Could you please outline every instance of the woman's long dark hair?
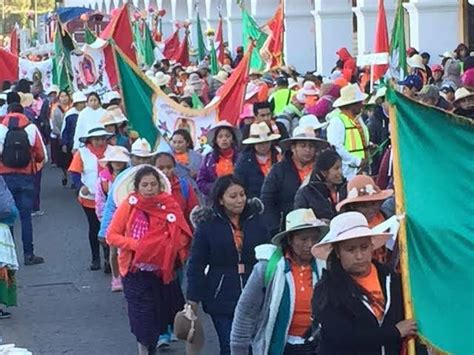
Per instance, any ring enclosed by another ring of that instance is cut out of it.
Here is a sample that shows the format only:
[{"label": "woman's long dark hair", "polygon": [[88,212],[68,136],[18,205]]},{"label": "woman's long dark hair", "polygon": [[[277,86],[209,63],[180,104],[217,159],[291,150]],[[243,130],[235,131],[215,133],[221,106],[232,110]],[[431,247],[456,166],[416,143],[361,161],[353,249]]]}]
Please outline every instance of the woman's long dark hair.
[{"label": "woman's long dark hair", "polygon": [[232,146],[234,148],[238,146],[238,140],[234,130],[228,127],[220,127],[215,130],[214,138],[212,144],[214,151],[219,152],[220,150],[219,146],[217,144],[217,137],[220,131],[224,129],[229,131],[233,137]]},{"label": "woman's long dark hair", "polygon": [[247,195],[247,191],[245,191],[245,187],[243,183],[239,178],[234,175],[227,175],[220,177],[215,181],[211,191],[211,195],[212,207],[218,211],[223,212],[223,209],[220,203],[221,199],[227,190],[231,185],[238,185],[242,187]]},{"label": "woman's long dark hair", "polygon": [[312,173],[310,181],[316,180],[325,181],[324,177],[323,172],[327,171],[333,167],[336,163],[338,161],[342,160],[339,154],[332,148],[328,148],[319,154],[316,160]]},{"label": "woman's long dark hair", "polygon": [[176,129],[178,130],[174,131],[172,137],[176,136],[174,135],[178,135],[182,136],[185,141],[186,141],[187,149],[191,149],[192,151],[194,148],[194,144],[191,135],[188,130],[184,129]]}]

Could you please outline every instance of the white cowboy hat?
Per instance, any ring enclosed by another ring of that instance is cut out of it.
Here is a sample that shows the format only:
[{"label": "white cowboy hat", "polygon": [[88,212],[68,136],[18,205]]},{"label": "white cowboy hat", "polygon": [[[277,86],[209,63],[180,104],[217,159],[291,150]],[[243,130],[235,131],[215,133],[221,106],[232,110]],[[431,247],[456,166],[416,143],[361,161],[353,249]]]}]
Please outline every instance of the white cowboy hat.
[{"label": "white cowboy hat", "polygon": [[374,105],[376,104],[376,100],[380,98],[385,97],[387,89],[387,87],[382,87],[378,89],[374,95],[372,95],[367,104],[370,105]]},{"label": "white cowboy hat", "polygon": [[214,79],[218,81],[223,84],[227,81],[228,77],[229,76],[227,72],[223,70],[222,70],[218,72],[218,74],[213,76],[213,80]]},{"label": "white cowboy hat", "polygon": [[216,131],[220,128],[224,127],[229,129],[233,132],[235,137],[237,141],[233,143],[237,144],[240,140],[240,130],[235,127],[229,122],[225,120],[222,120],[214,124],[208,132],[207,136],[208,140],[208,144],[212,146],[214,142]]},{"label": "white cowboy hat", "polygon": [[145,73],[146,76],[150,78],[153,77],[154,77],[154,73],[153,70],[147,70]]},{"label": "white cowboy hat", "polygon": [[202,81],[201,79],[197,73],[192,73],[189,77],[187,81],[187,84],[192,86],[196,86],[200,87],[202,85]]},{"label": "white cowboy hat", "polygon": [[126,170],[118,176],[114,184],[113,199],[117,206],[120,205],[131,192],[135,191],[134,182],[136,174],[139,170],[146,166],[154,168],[158,173],[160,178],[160,184],[161,190],[171,195],[171,185],[165,174],[155,167],[147,164],[142,164],[144,165],[139,165]]},{"label": "white cowboy hat", "polygon": [[333,103],[333,107],[335,108],[352,104],[365,101],[367,99],[368,95],[362,92],[357,84],[349,84],[340,89],[340,97]]},{"label": "white cowboy hat", "polygon": [[322,129],[327,127],[329,124],[329,122],[325,122],[321,123],[317,117],[315,115],[309,114],[310,115],[305,115],[300,118],[299,121],[299,126],[304,127],[310,127],[314,130]]},{"label": "white cowboy hat", "polygon": [[74,92],[72,96],[72,103],[74,104],[84,102],[84,103],[87,102],[87,98],[84,93],[83,93],[79,91],[78,92]]},{"label": "white cowboy hat", "polygon": [[304,95],[308,96],[312,96],[319,95],[319,91],[317,88],[315,83],[311,81],[307,81],[303,84],[303,88],[300,90]]},{"label": "white cowboy hat", "polygon": [[105,104],[109,104],[112,100],[117,99],[121,99],[121,96],[119,92],[115,91],[109,91],[104,94],[103,103]]},{"label": "white cowboy hat", "polygon": [[288,87],[290,90],[300,85],[299,84],[299,83],[292,78],[289,78],[288,81],[288,85],[289,83]]},{"label": "white cowboy hat", "polygon": [[222,66],[222,70],[226,72],[230,75],[233,71],[232,67],[228,64],[226,64]]},{"label": "white cowboy hat", "polygon": [[260,70],[254,69],[250,69],[249,74],[249,76],[262,76],[263,74]]},{"label": "white cowboy hat", "polygon": [[361,202],[382,201],[393,195],[393,189],[382,190],[376,185],[374,181],[370,176],[364,175],[356,175],[350,179],[347,185],[347,197],[336,205],[336,210],[339,212],[343,206],[348,204]]},{"label": "white cowboy hat", "polygon": [[123,123],[128,121],[127,117],[123,114],[122,110],[117,106],[112,106],[107,109],[106,112],[102,117],[99,122],[103,125],[105,126],[115,124],[119,125]]},{"label": "white cowboy hat", "polygon": [[424,70],[426,69],[423,63],[423,58],[418,54],[414,54],[413,56],[407,59],[407,63],[410,67],[415,68],[423,69]]},{"label": "white cowboy hat", "polygon": [[370,237],[375,250],[381,247],[393,236],[389,233],[377,233],[369,228],[367,220],[364,215],[358,212],[347,212],[336,216],[330,221],[329,231],[319,243],[313,246],[311,251],[314,257],[322,260],[326,260],[333,248],[333,244],[347,240],[365,237]]},{"label": "white cowboy hat", "polygon": [[192,66],[188,66],[185,71],[186,73],[190,74],[194,73],[199,69],[196,67]]},{"label": "white cowboy hat", "polygon": [[453,52],[447,51],[442,54],[438,56],[444,58],[449,58],[453,59],[455,58],[455,54]]},{"label": "white cowboy hat", "polygon": [[114,135],[106,131],[103,125],[98,125],[98,126],[91,128],[85,136],[79,138],[80,143],[86,143],[87,139],[95,137],[104,137],[108,138]]},{"label": "white cowboy hat", "polygon": [[167,85],[170,82],[171,78],[170,76],[160,71],[159,71],[155,74],[156,84],[159,87]]},{"label": "white cowboy hat", "polygon": [[288,150],[293,142],[300,141],[307,141],[314,142],[317,150],[323,149],[329,146],[329,143],[325,140],[316,137],[313,127],[303,126],[297,126],[294,130],[291,138],[286,138],[288,139],[282,140],[279,144],[283,151]]},{"label": "white cowboy hat", "polygon": [[275,235],[272,239],[272,243],[279,246],[283,238],[288,235],[297,231],[300,231],[312,229],[320,229],[320,238],[322,239],[329,229],[328,225],[324,222],[318,219],[315,215],[312,209],[299,208],[288,213],[285,220],[285,231],[279,233]]},{"label": "white cowboy hat", "polygon": [[253,82],[250,82],[247,84],[245,96],[245,101],[249,100],[250,99],[254,96],[259,93],[260,89],[259,85],[254,84]]},{"label": "white cowboy hat", "polygon": [[242,141],[242,144],[248,145],[269,142],[277,140],[282,136],[279,134],[273,134],[270,128],[266,122],[261,122],[259,123],[253,123],[250,127],[249,138]]},{"label": "white cowboy hat", "polygon": [[106,152],[105,156],[101,159],[100,158],[99,163],[118,162],[130,163],[130,158],[127,149],[121,146],[110,146]]},{"label": "white cowboy hat", "polygon": [[52,85],[50,86],[45,90],[45,94],[48,95],[49,95],[54,92],[59,93],[60,90],[58,86],[56,85]]},{"label": "white cowboy hat", "polygon": [[151,147],[147,140],[143,138],[139,138],[132,144],[130,154],[135,156],[142,157],[151,157],[157,154],[159,152],[153,151],[152,152]]},{"label": "white cowboy hat", "polygon": [[461,100],[466,98],[474,96],[474,92],[469,91],[469,90],[464,87],[461,87],[455,91],[455,99],[453,103],[457,103]]}]

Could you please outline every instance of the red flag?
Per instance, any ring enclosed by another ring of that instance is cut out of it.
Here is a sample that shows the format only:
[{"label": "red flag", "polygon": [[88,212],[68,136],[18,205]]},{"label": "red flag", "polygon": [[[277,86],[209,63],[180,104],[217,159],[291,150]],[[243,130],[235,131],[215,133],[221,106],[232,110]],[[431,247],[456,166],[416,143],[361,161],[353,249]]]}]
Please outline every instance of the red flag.
[{"label": "red flag", "polygon": [[215,39],[218,62],[222,65],[224,63],[225,55],[224,45],[223,32],[223,21],[222,16],[219,15],[219,20],[217,29],[216,34],[216,41]]},{"label": "red flag", "polygon": [[181,64],[183,66],[188,66],[190,65],[189,54],[188,35],[189,33],[187,29],[186,28],[185,36],[177,52],[174,53],[173,59],[177,62]]},{"label": "red flag", "polygon": [[163,56],[168,59],[170,59],[174,57],[179,49],[180,45],[179,40],[179,28],[174,31],[172,35],[166,39],[165,38],[164,45]]},{"label": "red flag", "polygon": [[134,40],[129,15],[128,4],[124,4],[119,10],[117,14],[113,17],[111,21],[101,33],[99,37],[105,40],[113,39],[117,46],[124,52],[126,56],[136,64],[137,62],[134,46],[133,47]]},{"label": "red flag", "polygon": [[238,122],[243,105],[248,78],[250,59],[253,49],[253,43],[251,43],[244,56],[230,77],[219,90],[217,95],[219,98],[217,105],[219,113],[218,116],[220,120],[226,120],[236,126]]},{"label": "red flag", "polygon": [[283,4],[284,3],[280,2],[273,17],[265,24],[264,28],[264,32],[268,33],[269,37],[263,46],[260,53],[267,64],[267,69],[269,70],[275,67],[283,66],[283,49],[284,27],[284,17]]},{"label": "red flag", "polygon": [[[376,25],[374,53],[378,53],[389,52],[389,42],[387,24],[385,9],[383,0],[378,0],[378,9]],[[388,65],[374,65],[374,81],[376,81],[382,77],[388,69]]]},{"label": "red flag", "polygon": [[14,27],[10,35],[10,52],[15,55],[18,55],[18,38],[17,31],[16,27]]},{"label": "red flag", "polygon": [[0,72],[0,82],[6,81],[10,81],[12,82],[18,80],[19,76],[19,60],[18,56],[7,51],[1,48],[0,49],[0,66],[2,69]]}]

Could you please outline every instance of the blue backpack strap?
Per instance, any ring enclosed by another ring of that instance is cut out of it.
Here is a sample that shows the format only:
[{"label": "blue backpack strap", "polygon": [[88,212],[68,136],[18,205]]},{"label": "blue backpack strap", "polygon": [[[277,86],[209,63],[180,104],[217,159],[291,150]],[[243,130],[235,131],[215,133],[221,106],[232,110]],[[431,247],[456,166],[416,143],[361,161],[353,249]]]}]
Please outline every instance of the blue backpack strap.
[{"label": "blue backpack strap", "polygon": [[181,192],[185,200],[188,200],[189,196],[189,185],[187,179],[183,177],[179,177],[179,181],[181,190]]},{"label": "blue backpack strap", "polygon": [[273,276],[276,270],[278,262],[282,257],[283,256],[281,248],[277,248],[273,253],[268,262],[265,271],[264,280],[264,284],[265,288],[266,288],[272,279]]}]

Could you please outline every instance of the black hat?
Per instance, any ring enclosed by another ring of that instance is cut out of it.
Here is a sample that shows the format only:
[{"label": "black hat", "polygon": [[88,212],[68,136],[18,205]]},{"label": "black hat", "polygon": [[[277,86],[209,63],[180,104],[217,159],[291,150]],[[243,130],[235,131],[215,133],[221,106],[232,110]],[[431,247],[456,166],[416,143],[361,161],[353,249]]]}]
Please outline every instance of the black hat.
[{"label": "black hat", "polygon": [[9,92],[7,95],[7,104],[9,105],[13,103],[18,103],[18,105],[21,101],[21,99],[18,93],[16,92]]}]

